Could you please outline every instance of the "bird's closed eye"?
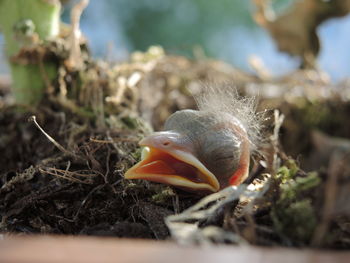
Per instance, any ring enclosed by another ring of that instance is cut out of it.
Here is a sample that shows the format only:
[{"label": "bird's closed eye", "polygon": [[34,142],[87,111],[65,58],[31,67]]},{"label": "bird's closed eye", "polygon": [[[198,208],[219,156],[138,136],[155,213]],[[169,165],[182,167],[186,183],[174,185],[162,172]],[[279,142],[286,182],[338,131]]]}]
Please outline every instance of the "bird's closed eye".
[{"label": "bird's closed eye", "polygon": [[216,162],[225,161],[234,159],[234,155],[232,153],[231,155],[220,156],[216,156],[212,159]]},{"label": "bird's closed eye", "polygon": [[161,144],[164,146],[169,146],[170,144],[170,142],[168,141],[166,141]]}]

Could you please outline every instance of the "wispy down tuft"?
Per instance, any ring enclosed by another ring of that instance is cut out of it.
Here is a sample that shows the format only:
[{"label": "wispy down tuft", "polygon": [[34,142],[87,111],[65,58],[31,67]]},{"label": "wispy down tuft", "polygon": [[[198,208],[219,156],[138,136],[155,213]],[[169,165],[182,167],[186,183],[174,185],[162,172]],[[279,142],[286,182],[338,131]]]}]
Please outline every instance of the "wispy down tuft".
[{"label": "wispy down tuft", "polygon": [[262,112],[256,113],[257,105],[257,101],[255,97],[241,97],[234,86],[209,84],[211,85],[204,85],[200,94],[194,96],[198,106],[199,110],[211,112],[218,116],[222,115],[229,114],[235,117],[239,120],[246,130],[251,144],[252,150],[256,149],[262,140],[261,135],[262,123],[264,119],[264,113]]}]

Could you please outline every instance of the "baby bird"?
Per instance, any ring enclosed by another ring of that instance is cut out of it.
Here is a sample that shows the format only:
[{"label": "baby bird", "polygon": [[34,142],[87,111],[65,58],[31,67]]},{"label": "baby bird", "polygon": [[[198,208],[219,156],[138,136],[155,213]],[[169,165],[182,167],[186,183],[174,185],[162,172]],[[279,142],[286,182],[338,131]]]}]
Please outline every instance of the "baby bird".
[{"label": "baby bird", "polygon": [[173,113],[165,122],[164,131],[156,132],[142,139],[139,143],[143,148],[141,161],[128,170],[125,174],[125,179],[142,179],[174,186],[192,192],[215,192],[230,185],[238,185],[248,178],[250,157],[256,146],[260,136],[261,114],[256,114],[256,104],[254,98],[239,98],[235,87],[205,87],[200,95],[195,97],[199,110],[183,110]]}]

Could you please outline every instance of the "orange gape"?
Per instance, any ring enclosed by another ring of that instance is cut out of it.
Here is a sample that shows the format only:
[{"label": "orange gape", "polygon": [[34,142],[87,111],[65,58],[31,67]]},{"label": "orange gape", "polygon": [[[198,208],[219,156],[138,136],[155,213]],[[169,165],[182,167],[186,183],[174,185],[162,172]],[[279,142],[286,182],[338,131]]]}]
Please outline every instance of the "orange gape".
[{"label": "orange gape", "polygon": [[248,176],[251,151],[259,140],[259,119],[254,111],[255,104],[249,99],[239,99],[234,90],[214,88],[209,88],[197,99],[199,110],[185,110],[177,111],[168,118],[164,127],[164,131],[153,133],[139,142],[143,148],[143,159],[125,173],[125,179],[142,179],[167,184],[193,192],[215,192],[230,185],[237,185],[243,182]]},{"label": "orange gape", "polygon": [[151,174],[149,173],[168,175],[166,176],[175,175],[180,175],[190,179],[195,182],[200,182],[201,180],[196,173],[196,168],[191,165],[179,160],[168,154],[164,152],[154,149],[148,158],[147,163],[144,165],[137,168],[135,172],[142,174]]}]

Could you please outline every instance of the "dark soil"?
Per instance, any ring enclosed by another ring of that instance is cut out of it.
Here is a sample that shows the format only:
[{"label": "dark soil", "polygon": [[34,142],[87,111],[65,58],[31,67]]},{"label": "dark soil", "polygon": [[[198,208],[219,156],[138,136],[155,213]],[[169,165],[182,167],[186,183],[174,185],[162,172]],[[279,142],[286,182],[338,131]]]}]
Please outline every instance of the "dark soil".
[{"label": "dark soil", "polygon": [[[125,181],[122,174],[140,159],[139,141],[148,131],[151,124],[158,130],[166,118],[177,109],[192,108],[194,103],[189,90],[195,95],[201,83],[220,76],[219,84],[235,81],[239,93],[248,96],[257,95],[254,91],[258,86],[260,97],[259,110],[267,110],[264,137],[259,154],[253,158],[250,178],[247,183],[258,188],[270,185],[265,194],[257,199],[231,202],[220,207],[206,218],[187,220],[198,228],[197,236],[215,243],[239,243],[239,241],[225,239],[225,235],[234,234],[250,244],[269,246],[278,245],[301,247],[320,247],[343,249],[350,249],[350,208],[348,204],[350,189],[350,126],[348,120],[350,104],[347,98],[349,84],[337,87],[316,78],[311,80],[307,71],[296,72],[285,78],[265,80],[243,74],[228,66],[214,61],[191,61],[184,58],[165,55],[154,60],[151,70],[147,61],[142,64],[138,62],[114,68],[93,63],[87,64],[89,71],[83,79],[76,72],[62,71],[61,81],[36,109],[24,108],[7,103],[9,88],[0,89],[0,213],[1,219],[0,232],[6,234],[49,234],[90,235],[158,239],[170,238],[169,230],[164,221],[167,216],[180,213],[197,203],[203,197],[164,185],[141,181]],[[68,94],[64,101],[59,101],[59,84],[71,88],[84,79],[78,93]],[[130,79],[140,73],[141,79],[125,89],[119,100],[109,102],[106,98],[116,98],[124,82],[119,78]],[[274,136],[274,109],[278,109],[285,117],[283,125]],[[49,139],[33,122],[33,114],[37,122],[54,141]],[[216,226],[221,232],[205,231],[206,227]],[[206,206],[204,210],[224,199],[220,197]],[[184,242],[200,243],[205,241],[190,239]],[[74,102],[74,107],[68,106],[67,101]],[[300,97],[300,85],[303,89]]]},{"label": "dark soil", "polygon": [[[0,167],[1,185],[0,194],[1,232],[36,234],[37,233],[73,234],[162,239],[168,238],[169,234],[163,220],[165,216],[178,212],[195,203],[200,198],[164,186],[150,183],[125,181],[122,176],[125,170],[137,161],[132,157],[137,148],[138,135],[136,131],[112,129],[96,129],[91,122],[78,120],[75,115],[64,112],[53,112],[53,105],[42,105],[37,111],[23,113],[21,109],[12,107],[4,108],[0,113]],[[37,120],[46,132],[71,153],[63,153],[54,146],[33,123],[28,120],[31,115],[37,115]]]}]

